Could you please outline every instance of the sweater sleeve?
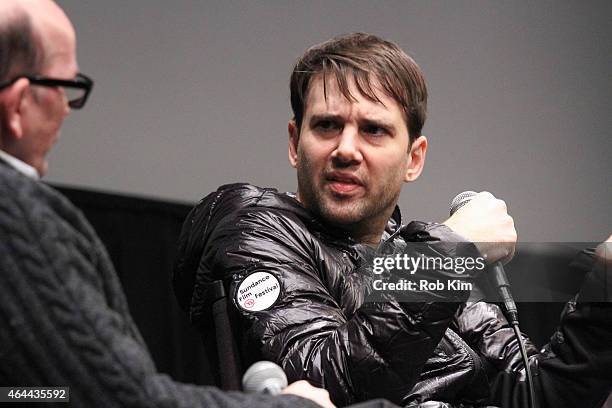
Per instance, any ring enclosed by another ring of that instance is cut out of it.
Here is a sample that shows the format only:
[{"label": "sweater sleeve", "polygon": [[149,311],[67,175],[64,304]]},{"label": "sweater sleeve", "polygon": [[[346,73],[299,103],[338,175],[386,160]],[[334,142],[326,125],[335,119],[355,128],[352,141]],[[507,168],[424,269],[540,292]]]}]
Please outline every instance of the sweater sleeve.
[{"label": "sweater sleeve", "polygon": [[271,397],[222,392],[212,387],[200,387],[174,382],[168,376],[158,373],[130,315],[120,285],[104,248],[89,225],[78,211],[60,195],[45,186],[19,176],[0,174],[0,238],[0,385],[5,386],[68,386],[70,390],[70,405],[76,407],[241,407],[315,407],[313,402],[294,396]]}]

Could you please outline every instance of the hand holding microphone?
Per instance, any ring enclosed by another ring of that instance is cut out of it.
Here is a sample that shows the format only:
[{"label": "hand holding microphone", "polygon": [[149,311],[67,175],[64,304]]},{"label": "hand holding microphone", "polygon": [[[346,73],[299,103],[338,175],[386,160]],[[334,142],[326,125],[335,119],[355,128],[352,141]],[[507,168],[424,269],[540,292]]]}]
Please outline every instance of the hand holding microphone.
[{"label": "hand holding microphone", "polygon": [[476,193],[472,191],[466,191],[456,196],[451,203],[450,218],[444,223],[458,233],[475,243],[481,253],[489,265],[488,279],[492,285],[498,292],[504,305],[507,318],[513,326],[518,327],[518,315],[517,308],[509,289],[510,285],[504,270],[502,263],[507,262],[512,258],[514,254],[517,236],[512,217],[508,215],[505,202],[496,198],[488,192]]},{"label": "hand holding microphone", "polygon": [[335,408],[335,406],[331,401],[328,391],[313,386],[305,380],[297,381],[287,386],[287,378],[281,367],[274,363],[269,361],[259,361],[250,366],[243,376],[242,383],[244,392],[271,394],[269,395],[289,394],[294,395],[311,400],[324,408]]},{"label": "hand holding microphone", "polygon": [[486,277],[496,289],[501,297],[506,312],[506,316],[514,331],[523,361],[527,378],[530,408],[537,408],[533,379],[524,340],[520,332],[517,308],[509,289],[510,285],[501,262],[508,262],[514,254],[517,236],[512,217],[508,216],[506,204],[488,192],[476,193],[472,191],[466,191],[456,196],[451,203],[450,218],[444,223],[456,232],[475,243],[478,248],[490,266]]},{"label": "hand holding microphone", "polygon": [[325,408],[335,408],[335,406],[330,399],[329,393],[326,389],[319,388],[312,386],[309,382],[304,380],[300,380],[295,382],[291,384],[282,391],[282,394],[290,394],[295,395],[312,400],[312,401]]},{"label": "hand holding microphone", "polygon": [[493,264],[498,261],[504,264],[511,260],[514,254],[517,236],[512,217],[507,212],[505,201],[495,198],[490,192],[464,192],[455,197],[451,206],[451,216],[443,223],[454,231],[475,244],[489,265]]}]

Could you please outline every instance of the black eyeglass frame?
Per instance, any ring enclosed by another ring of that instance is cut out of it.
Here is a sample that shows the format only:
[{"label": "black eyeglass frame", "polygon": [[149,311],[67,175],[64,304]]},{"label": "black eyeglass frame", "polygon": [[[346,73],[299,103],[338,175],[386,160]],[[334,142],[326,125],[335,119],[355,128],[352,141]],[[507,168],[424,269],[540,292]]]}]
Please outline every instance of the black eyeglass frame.
[{"label": "black eyeglass frame", "polygon": [[8,87],[14,84],[18,80],[22,78],[28,79],[32,84],[47,87],[57,87],[59,86],[86,90],[85,91],[84,95],[77,99],[67,102],[71,109],[79,109],[84,106],[93,87],[93,80],[84,74],[78,73],[74,80],[70,80],[53,78],[24,75],[20,75],[10,80],[0,84],[0,90]]}]

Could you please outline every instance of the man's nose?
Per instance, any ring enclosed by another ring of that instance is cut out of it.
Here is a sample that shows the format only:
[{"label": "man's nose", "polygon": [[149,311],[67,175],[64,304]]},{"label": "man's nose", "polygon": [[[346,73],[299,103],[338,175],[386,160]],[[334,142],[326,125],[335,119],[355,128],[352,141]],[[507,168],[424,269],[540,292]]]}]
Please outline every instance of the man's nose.
[{"label": "man's nose", "polygon": [[338,137],[337,141],[337,145],[335,149],[332,153],[332,159],[345,165],[349,164],[351,165],[360,163],[363,159],[358,131],[350,126],[345,126],[342,132]]}]

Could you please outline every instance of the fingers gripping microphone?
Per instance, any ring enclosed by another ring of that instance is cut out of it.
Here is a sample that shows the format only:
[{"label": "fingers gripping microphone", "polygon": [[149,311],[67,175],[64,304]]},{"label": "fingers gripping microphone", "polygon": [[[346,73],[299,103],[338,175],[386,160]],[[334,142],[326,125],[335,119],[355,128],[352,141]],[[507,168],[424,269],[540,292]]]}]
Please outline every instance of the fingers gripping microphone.
[{"label": "fingers gripping microphone", "polygon": [[[517,308],[509,289],[510,285],[502,264],[498,261],[489,267],[489,272],[487,276],[492,286],[496,288],[504,304],[508,320],[509,320],[511,324],[518,324],[518,315]],[[477,193],[473,191],[466,191],[459,194],[452,200],[450,208],[450,214],[451,216],[460,208],[469,202]]]},{"label": "fingers gripping microphone", "polygon": [[288,384],[287,378],[281,367],[274,363],[269,361],[260,361],[251,365],[243,376],[242,381],[243,391],[251,393],[262,393],[272,395],[278,395]]}]

